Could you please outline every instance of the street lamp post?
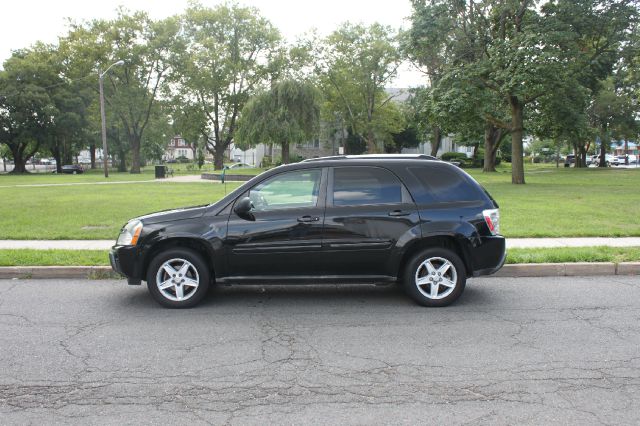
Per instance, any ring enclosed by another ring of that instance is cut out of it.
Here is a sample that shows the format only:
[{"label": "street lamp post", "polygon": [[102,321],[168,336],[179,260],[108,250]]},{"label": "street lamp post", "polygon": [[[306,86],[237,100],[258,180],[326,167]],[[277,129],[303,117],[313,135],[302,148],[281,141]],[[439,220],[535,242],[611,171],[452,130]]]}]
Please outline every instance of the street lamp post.
[{"label": "street lamp post", "polygon": [[111,65],[102,73],[98,70],[99,79],[99,83],[101,118],[102,139],[103,151],[103,156],[104,174],[105,178],[108,178],[108,151],[106,135],[106,121],[104,101],[104,96],[103,83],[104,75],[114,66],[118,65],[123,65],[124,61],[121,60],[116,62]]}]

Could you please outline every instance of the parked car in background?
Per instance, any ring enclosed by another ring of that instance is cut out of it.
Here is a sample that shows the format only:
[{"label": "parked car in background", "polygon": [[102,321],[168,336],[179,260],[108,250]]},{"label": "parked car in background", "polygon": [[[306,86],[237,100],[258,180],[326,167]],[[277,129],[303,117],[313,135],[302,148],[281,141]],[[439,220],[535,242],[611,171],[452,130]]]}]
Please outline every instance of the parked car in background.
[{"label": "parked car in background", "polygon": [[467,278],[492,274],[501,268],[505,260],[505,239],[500,233],[498,204],[469,174],[449,163],[421,155],[366,155],[318,158],[276,167],[253,178],[214,204],[162,212],[135,218],[124,225],[110,253],[111,268],[127,277],[130,285],[139,285],[144,280],[153,298],[165,307],[184,308],[195,306],[205,295],[211,284],[356,283],[401,283],[408,295],[420,305],[437,307],[449,305],[463,293]]},{"label": "parked car in background", "polygon": [[[599,167],[600,165],[600,155],[593,155],[591,158],[591,162],[590,162],[589,166],[594,167]],[[614,156],[610,154],[605,154],[605,159],[606,167],[610,167],[612,165],[614,158]]]},{"label": "parked car in background", "polygon": [[63,165],[62,168],[62,173],[67,174],[80,174],[84,172],[84,169],[79,165]]},{"label": "parked car in background", "polygon": [[570,167],[570,166],[575,164],[575,155],[573,154],[568,154],[565,158],[564,167]]},{"label": "parked car in background", "polygon": [[614,156],[611,163],[614,166],[628,165],[628,156],[626,155],[616,155],[618,156]]},{"label": "parked car in background", "polygon": [[251,168],[254,167],[250,165],[245,163],[233,163],[226,165],[227,170],[228,169],[234,169],[247,168]]}]

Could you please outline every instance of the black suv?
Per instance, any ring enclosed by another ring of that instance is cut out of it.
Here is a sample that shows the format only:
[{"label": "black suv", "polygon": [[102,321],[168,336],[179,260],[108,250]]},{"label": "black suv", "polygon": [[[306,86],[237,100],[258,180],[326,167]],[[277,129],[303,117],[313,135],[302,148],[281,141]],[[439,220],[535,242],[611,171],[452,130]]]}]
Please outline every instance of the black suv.
[{"label": "black suv", "polygon": [[163,306],[175,308],[193,307],[202,299],[212,284],[287,283],[389,283],[400,281],[410,297],[423,306],[445,306],[456,300],[464,290],[467,277],[491,274],[501,268],[505,259],[505,240],[499,233],[499,213],[497,203],[471,176],[453,165],[421,155],[367,155],[319,158],[274,168],[250,180],[214,204],[162,212],[133,219],[126,224],[110,254],[112,268],[127,277],[130,285],[146,280],[150,293]]}]

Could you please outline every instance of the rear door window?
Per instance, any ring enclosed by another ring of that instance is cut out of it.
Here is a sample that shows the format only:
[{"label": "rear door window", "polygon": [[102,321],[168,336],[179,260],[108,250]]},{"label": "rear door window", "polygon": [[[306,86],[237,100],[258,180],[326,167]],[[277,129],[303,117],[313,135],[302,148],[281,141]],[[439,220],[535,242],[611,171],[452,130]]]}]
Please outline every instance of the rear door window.
[{"label": "rear door window", "polygon": [[406,191],[398,178],[392,173],[384,168],[374,167],[342,167],[334,168],[333,173],[333,205],[338,206],[350,206],[384,204],[398,204],[403,202]]}]

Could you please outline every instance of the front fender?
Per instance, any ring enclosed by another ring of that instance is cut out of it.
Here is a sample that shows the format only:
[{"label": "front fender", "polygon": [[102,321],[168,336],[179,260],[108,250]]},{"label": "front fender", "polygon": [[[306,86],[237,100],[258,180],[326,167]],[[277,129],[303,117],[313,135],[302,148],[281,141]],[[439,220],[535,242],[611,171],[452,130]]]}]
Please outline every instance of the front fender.
[{"label": "front fender", "polygon": [[145,237],[139,250],[139,255],[140,263],[145,266],[141,268],[144,272],[154,256],[165,247],[173,245],[192,247],[202,253],[205,258],[206,263],[210,265],[217,276],[217,271],[223,271],[224,265],[221,234],[214,229],[203,224],[172,223],[167,226],[156,226]]}]

